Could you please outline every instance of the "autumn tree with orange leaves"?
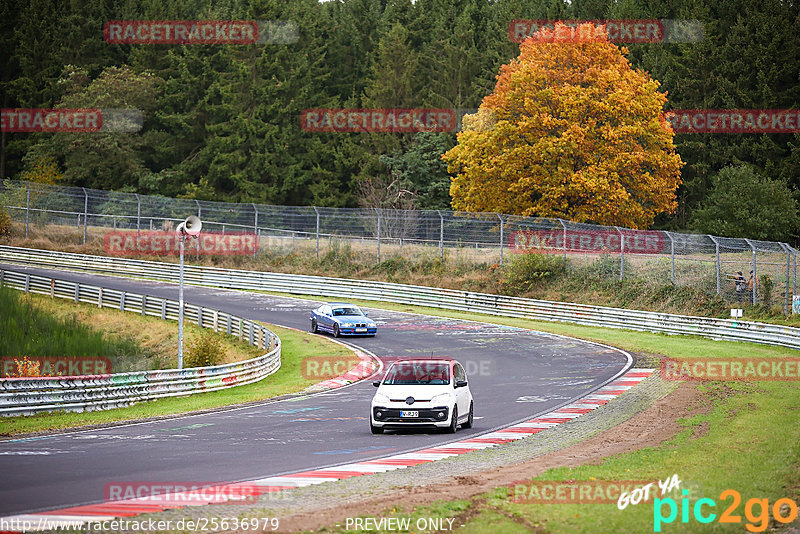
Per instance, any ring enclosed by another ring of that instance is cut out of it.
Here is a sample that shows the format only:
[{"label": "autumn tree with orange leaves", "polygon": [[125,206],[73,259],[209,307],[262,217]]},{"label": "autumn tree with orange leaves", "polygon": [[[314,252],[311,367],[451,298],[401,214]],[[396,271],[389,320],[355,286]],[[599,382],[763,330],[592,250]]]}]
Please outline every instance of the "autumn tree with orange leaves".
[{"label": "autumn tree with orange leaves", "polygon": [[520,56],[501,68],[494,92],[483,99],[477,114],[466,117],[456,146],[442,156],[454,176],[450,188],[453,209],[467,211],[490,211],[528,216],[559,217],[576,221],[641,228],[649,227],[658,213],[672,213],[676,207],[675,192],[679,184],[682,162],[675,149],[671,127],[660,117],[667,97],[658,91],[660,84],[645,72],[634,70],[624,56],[628,51],[609,42],[604,32],[578,30],[581,42],[552,39],[560,34],[558,26],[548,39],[535,35],[520,44]]}]

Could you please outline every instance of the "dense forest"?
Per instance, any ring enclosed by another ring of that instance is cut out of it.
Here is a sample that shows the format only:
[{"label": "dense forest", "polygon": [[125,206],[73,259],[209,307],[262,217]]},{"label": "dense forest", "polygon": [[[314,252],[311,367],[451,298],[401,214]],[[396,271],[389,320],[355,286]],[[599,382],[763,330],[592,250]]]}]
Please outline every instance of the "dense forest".
[{"label": "dense forest", "polygon": [[[337,0],[197,0],[1,0],[0,18],[3,58],[1,78],[3,108],[93,107],[143,110],[144,128],[134,133],[1,133],[0,178],[25,178],[44,161],[54,163],[62,184],[211,200],[250,201],[275,204],[449,209],[450,177],[440,155],[456,144],[456,133],[323,133],[302,130],[300,114],[308,108],[437,108],[474,109],[493,91],[499,67],[518,55],[520,46],[509,38],[509,23],[516,19],[695,19],[704,22],[704,37],[700,42],[627,44],[632,67],[648,72],[668,95],[667,109],[789,109],[800,105],[800,4],[793,0]],[[695,229],[776,239],[799,235],[795,192],[800,184],[800,134],[717,134],[676,134],[675,143],[683,162],[677,212],[656,218],[656,228]],[[108,44],[102,30],[108,20],[213,20],[291,21],[299,29],[297,42],[241,45]],[[733,209],[739,226],[724,226]]]}]

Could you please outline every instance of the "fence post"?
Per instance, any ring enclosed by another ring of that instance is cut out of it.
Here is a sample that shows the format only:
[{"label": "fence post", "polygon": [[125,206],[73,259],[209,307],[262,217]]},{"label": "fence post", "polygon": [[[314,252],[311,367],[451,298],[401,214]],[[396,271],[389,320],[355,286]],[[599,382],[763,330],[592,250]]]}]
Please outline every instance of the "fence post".
[{"label": "fence post", "polygon": [[789,316],[790,312],[789,286],[790,278],[790,252],[787,245],[783,243],[779,243],[783,249],[786,253],[786,269],[785,292],[785,315]]},{"label": "fence post", "polygon": [[500,214],[494,213],[500,221],[500,264],[502,265],[504,262],[504,252],[503,248],[504,236],[504,222]]},{"label": "fence post", "polygon": [[715,245],[715,249],[716,281],[716,293],[719,294],[721,293],[720,276],[721,271],[720,256],[719,243],[715,237],[711,235],[707,235],[713,241]]},{"label": "fence post", "polygon": [[564,249],[563,255],[565,267],[567,260],[567,229],[566,225],[562,219],[558,217],[557,221],[558,220],[562,227],[563,237],[563,251]]},{"label": "fence post", "polygon": [[137,236],[141,235],[140,234],[141,210],[141,203],[140,198],[138,194],[134,194],[137,200]]},{"label": "fence post", "polygon": [[84,216],[83,235],[83,244],[85,244],[87,237],[87,230],[88,208],[88,195],[85,188],[82,187],[85,199],[84,210],[83,218]]},{"label": "fence post", "polygon": [[674,240],[668,231],[664,231],[664,232],[670,240],[671,246],[671,263],[670,276],[672,285],[675,285],[675,265],[674,244]]},{"label": "fence post", "polygon": [[319,258],[319,231],[320,219],[319,212],[316,206],[312,206],[315,212],[316,218],[315,236],[316,244],[316,257]]},{"label": "fence post", "polygon": [[258,211],[257,207],[255,203],[251,203],[254,210],[254,233],[256,236],[256,241],[253,254],[253,258],[255,259],[258,248],[259,243],[258,242],[259,237],[258,224]]},{"label": "fence post", "polygon": [[444,228],[443,217],[440,210],[436,210],[437,214],[439,215],[440,221],[440,234],[439,245],[440,257],[440,261],[443,261],[443,232]]},{"label": "fence post", "polygon": [[621,256],[620,277],[620,281],[624,281],[625,253],[624,235],[620,230],[621,239],[620,244],[621,242]]},{"label": "fence post", "polygon": [[379,264],[381,260],[380,247],[381,249],[381,214],[379,208],[375,208],[377,215],[377,260]]},{"label": "fence post", "polygon": [[752,294],[751,296],[753,305],[757,303],[757,262],[756,249],[753,245],[750,240],[745,238],[744,241],[751,247],[753,255],[752,264]]},{"label": "fence post", "polygon": [[25,238],[28,239],[29,229],[29,225],[30,203],[30,183],[26,181],[26,211],[25,234]]}]

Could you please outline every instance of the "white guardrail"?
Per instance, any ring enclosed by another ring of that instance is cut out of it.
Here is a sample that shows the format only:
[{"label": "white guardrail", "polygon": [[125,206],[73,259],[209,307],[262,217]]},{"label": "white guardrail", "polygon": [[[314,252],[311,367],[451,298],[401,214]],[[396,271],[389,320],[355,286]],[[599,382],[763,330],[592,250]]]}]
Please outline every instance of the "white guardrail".
[{"label": "white guardrail", "polygon": [[[190,304],[185,304],[185,320],[194,322],[199,326],[225,332],[268,352],[264,355],[240,362],[197,368],[145,371],[99,375],[67,377],[7,378],[0,379],[0,416],[17,416],[49,411],[91,411],[127,406],[141,401],[213,391],[258,382],[281,368],[281,342],[277,335],[258,323],[223,312]],[[27,292],[36,293],[132,312],[168,319],[178,319],[178,302],[172,300],[7,270],[0,270],[0,284]]]},{"label": "white guardrail", "polygon": [[[724,340],[752,342],[800,349],[800,328],[737,320],[681,315],[512,297],[456,290],[380,282],[206,267],[187,265],[185,272],[185,283],[211,287],[282,292],[291,294],[380,301],[514,317],[673,334],[695,335]],[[0,262],[74,270],[100,274],[118,275],[173,282],[178,281],[178,264],[0,246]]]}]

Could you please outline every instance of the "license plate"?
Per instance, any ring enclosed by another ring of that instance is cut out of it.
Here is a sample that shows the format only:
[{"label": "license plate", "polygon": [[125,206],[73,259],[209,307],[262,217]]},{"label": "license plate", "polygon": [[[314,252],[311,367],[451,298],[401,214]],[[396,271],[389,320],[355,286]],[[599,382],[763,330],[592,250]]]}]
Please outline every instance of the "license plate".
[{"label": "license plate", "polygon": [[417,411],[401,411],[401,417],[405,417],[414,418],[419,417],[419,412]]},{"label": "license plate", "polygon": [[367,328],[357,328],[356,327],[355,332],[360,333],[365,333],[367,332]]}]

